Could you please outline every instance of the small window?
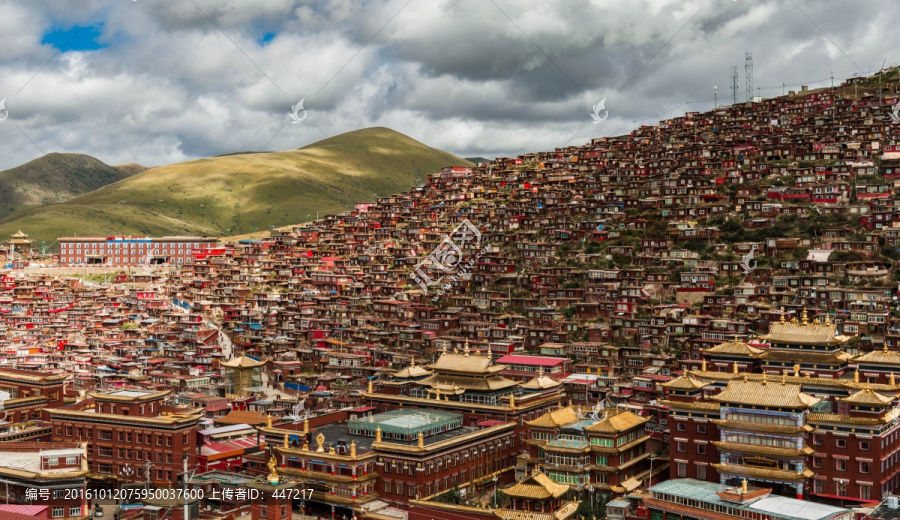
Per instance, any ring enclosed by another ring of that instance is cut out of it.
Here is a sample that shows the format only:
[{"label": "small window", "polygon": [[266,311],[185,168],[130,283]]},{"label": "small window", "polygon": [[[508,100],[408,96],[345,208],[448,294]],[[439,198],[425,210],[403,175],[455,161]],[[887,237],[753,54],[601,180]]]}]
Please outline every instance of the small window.
[{"label": "small window", "polygon": [[843,438],[838,438],[836,439],[835,440],[835,444],[836,448],[840,448],[842,449],[847,447],[847,440]]}]

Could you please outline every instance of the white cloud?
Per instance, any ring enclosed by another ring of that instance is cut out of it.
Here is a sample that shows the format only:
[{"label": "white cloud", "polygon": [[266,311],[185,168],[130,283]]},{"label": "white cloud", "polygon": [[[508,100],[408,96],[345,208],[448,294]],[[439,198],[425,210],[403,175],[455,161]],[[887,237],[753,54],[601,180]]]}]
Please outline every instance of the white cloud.
[{"label": "white cloud", "polygon": [[[743,52],[754,52],[756,85],[764,96],[779,95],[781,83],[796,84],[834,75],[840,79],[867,69],[896,61],[898,15],[888,1],[849,4],[838,1],[799,4],[829,37],[824,36],[789,0],[730,1],[722,0],[572,0],[532,1],[492,0],[432,1],[374,0],[360,4],[351,0],[301,1],[194,0],[219,27],[190,2],[6,0],[0,26],[0,98],[6,97],[11,118],[0,125],[5,151],[0,157],[0,169],[15,166],[41,155],[22,132],[44,151],[86,153],[112,164],[131,161],[153,165],[263,147],[269,150],[295,148],[324,138],[317,126],[329,135],[370,126],[387,126],[434,146],[462,155],[508,155],[587,142],[592,137],[617,133],[691,110],[712,109],[712,85],[717,84],[720,104],[729,102],[730,67],[741,67],[740,101],[744,99]],[[56,50],[40,41],[51,27],[78,27],[102,7],[104,50],[64,53],[47,62]],[[307,125],[283,127],[289,107],[303,97],[310,116]],[[590,125],[589,107],[605,97],[611,116],[603,125]],[[257,41],[266,33],[277,35],[263,47]]]}]

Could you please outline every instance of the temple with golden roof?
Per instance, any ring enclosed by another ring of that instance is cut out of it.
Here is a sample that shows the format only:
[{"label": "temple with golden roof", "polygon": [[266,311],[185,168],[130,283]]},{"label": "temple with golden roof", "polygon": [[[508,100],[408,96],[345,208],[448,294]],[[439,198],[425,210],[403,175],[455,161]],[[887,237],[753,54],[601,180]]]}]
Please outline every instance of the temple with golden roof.
[{"label": "temple with golden roof", "polygon": [[491,356],[471,351],[467,341],[462,351],[444,349],[433,363],[425,367],[413,365],[397,372],[388,381],[370,384],[369,390],[365,395],[366,401],[382,413],[400,408],[422,408],[459,413],[463,418],[463,425],[487,425],[514,422],[516,426],[517,449],[524,449],[524,440],[519,440],[519,433],[527,432],[527,422],[558,409],[563,403],[564,394],[559,383],[539,377],[527,382],[516,382],[499,374],[508,367],[494,362]]},{"label": "temple with golden roof", "polygon": [[[520,461],[525,463],[521,470],[543,466],[552,481],[571,485],[580,490],[587,489],[620,494],[629,492],[649,481],[651,468],[648,444],[650,437],[643,429],[649,418],[639,416],[629,411],[614,409],[595,410],[574,406],[570,406],[537,418],[527,423],[530,429],[528,441],[529,453],[520,457]],[[652,469],[654,475],[666,474],[668,464],[660,462]]]},{"label": "temple with golden roof", "polygon": [[[814,377],[796,365],[782,374],[721,372],[704,370],[687,372],[665,384],[668,394],[661,402],[669,410],[670,446],[670,477],[690,478],[734,486],[744,479],[783,495],[818,499],[854,501],[862,504],[873,503],[900,487],[900,413],[900,388],[891,372],[885,384],[862,381],[858,370],[849,378]],[[886,363],[884,351],[859,356],[870,363]]]},{"label": "temple with golden roof", "polygon": [[799,321],[795,318],[789,321],[784,320],[783,313],[781,320],[772,324],[769,333],[758,338],[771,344],[770,350],[760,355],[761,370],[786,375],[795,365],[799,365],[800,374],[809,374],[815,377],[826,377],[839,378],[848,370],[851,357],[843,349],[850,337],[838,334],[837,327],[826,314],[823,322],[816,318],[810,322],[805,308]]}]

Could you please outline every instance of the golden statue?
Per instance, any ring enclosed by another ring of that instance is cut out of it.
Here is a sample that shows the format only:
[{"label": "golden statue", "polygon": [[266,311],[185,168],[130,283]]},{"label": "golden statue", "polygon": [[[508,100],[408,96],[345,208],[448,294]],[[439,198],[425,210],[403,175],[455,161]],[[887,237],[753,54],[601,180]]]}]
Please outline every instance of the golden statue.
[{"label": "golden statue", "polygon": [[315,451],[320,453],[324,452],[324,448],[325,438],[323,434],[319,433],[316,438],[316,441],[318,445],[318,449]]},{"label": "golden statue", "polygon": [[277,471],[277,467],[276,456],[273,454],[270,458],[267,466],[270,472],[267,479],[270,484],[277,485],[280,481],[280,477]]}]

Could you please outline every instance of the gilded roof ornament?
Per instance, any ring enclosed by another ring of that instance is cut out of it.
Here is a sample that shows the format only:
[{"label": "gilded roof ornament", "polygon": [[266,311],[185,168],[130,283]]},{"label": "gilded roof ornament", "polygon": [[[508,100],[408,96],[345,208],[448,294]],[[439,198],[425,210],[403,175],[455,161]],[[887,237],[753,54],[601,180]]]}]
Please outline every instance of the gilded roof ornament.
[{"label": "gilded roof ornament", "polygon": [[270,472],[267,478],[268,482],[273,485],[278,485],[280,481],[280,477],[277,470],[277,464],[276,459],[274,453],[270,458],[267,466]]}]

